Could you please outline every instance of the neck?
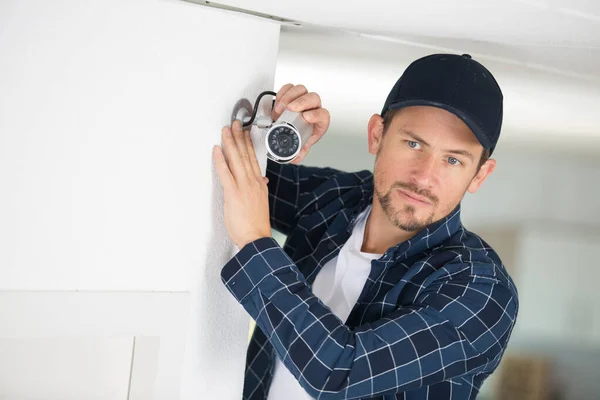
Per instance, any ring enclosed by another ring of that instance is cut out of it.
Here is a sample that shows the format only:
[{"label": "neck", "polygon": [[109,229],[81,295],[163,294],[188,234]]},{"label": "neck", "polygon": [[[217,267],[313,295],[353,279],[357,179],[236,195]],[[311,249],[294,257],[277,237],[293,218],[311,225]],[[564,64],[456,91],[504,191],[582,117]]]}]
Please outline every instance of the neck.
[{"label": "neck", "polygon": [[389,221],[382,208],[377,197],[374,195],[372,209],[365,226],[365,231],[361,251],[368,253],[383,254],[390,248],[413,237],[417,232],[408,232],[396,227]]}]

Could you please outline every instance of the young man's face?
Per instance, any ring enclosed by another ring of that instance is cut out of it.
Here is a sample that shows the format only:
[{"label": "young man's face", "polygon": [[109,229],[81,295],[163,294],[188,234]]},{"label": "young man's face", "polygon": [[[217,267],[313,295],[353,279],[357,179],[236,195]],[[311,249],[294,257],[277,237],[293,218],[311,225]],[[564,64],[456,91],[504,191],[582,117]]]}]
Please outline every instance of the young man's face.
[{"label": "young man's face", "polygon": [[383,119],[378,115],[374,115],[369,123],[369,152],[376,155],[374,170],[375,188],[375,197],[390,221],[395,226],[408,232],[416,232],[448,215],[460,202],[467,190],[474,193],[495,167],[495,160],[487,160],[479,169],[479,164],[483,148],[467,125],[452,113],[439,108],[424,106],[406,107],[397,112],[384,135],[383,128]]}]

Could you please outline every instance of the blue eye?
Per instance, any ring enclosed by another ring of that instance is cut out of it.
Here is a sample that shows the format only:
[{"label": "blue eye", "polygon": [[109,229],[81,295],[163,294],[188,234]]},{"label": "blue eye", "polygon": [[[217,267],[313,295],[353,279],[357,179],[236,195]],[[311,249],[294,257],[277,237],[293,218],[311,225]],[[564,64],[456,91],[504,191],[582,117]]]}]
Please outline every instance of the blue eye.
[{"label": "blue eye", "polygon": [[461,161],[453,157],[449,157],[448,160],[448,162],[452,165],[457,165],[461,164]]},{"label": "blue eye", "polygon": [[414,149],[418,148],[419,144],[418,142],[412,141],[407,141],[408,146]]}]

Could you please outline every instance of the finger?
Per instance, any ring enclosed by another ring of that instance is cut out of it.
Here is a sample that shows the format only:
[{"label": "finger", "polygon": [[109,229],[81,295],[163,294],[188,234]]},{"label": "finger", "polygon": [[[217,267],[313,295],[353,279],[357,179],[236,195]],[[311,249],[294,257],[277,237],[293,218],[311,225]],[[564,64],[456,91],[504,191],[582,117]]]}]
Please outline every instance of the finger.
[{"label": "finger", "polygon": [[307,110],[320,108],[322,106],[320,97],[316,92],[311,92],[306,94],[299,97],[288,104],[288,109],[295,112],[301,112]]},{"label": "finger", "polygon": [[306,111],[302,113],[302,117],[308,122],[313,125],[313,131],[311,137],[316,137],[315,143],[323,136],[327,130],[330,124],[330,115],[328,110],[323,108],[318,109]]},{"label": "finger", "polygon": [[245,173],[245,177],[249,177],[253,174],[250,160],[250,156],[247,147],[247,142],[245,138],[249,133],[244,131],[241,123],[239,120],[235,120],[233,123],[231,128],[233,133],[234,140],[238,150],[241,163]]},{"label": "finger", "polygon": [[307,150],[304,148],[302,148],[298,154],[290,163],[296,165],[300,164],[307,154]]},{"label": "finger", "polygon": [[281,98],[277,98],[274,110],[276,116],[275,121],[283,112],[287,107],[289,103],[302,96],[308,93],[308,91],[304,85],[296,85],[283,94]]},{"label": "finger", "polygon": [[263,176],[262,175],[253,144],[251,135],[250,131],[247,131],[244,136],[246,142],[246,146],[254,175],[254,176],[258,178]]},{"label": "finger", "polygon": [[231,190],[235,185],[235,181],[231,173],[227,163],[225,159],[223,151],[221,147],[215,145],[213,148],[213,157],[216,171],[224,191],[227,192]]},{"label": "finger", "polygon": [[312,147],[311,146],[315,144],[315,143],[321,138],[316,135],[313,134],[307,141],[305,145],[304,144],[303,149],[308,150]]},{"label": "finger", "polygon": [[238,183],[247,178],[247,174],[243,165],[243,162],[240,155],[238,147],[235,140],[233,136],[232,130],[229,126],[225,126],[222,131],[222,138],[224,145],[224,154],[226,157],[228,166],[231,173],[237,184]]},{"label": "finger", "polygon": [[294,85],[290,83],[288,83],[281,87],[279,91],[277,92],[276,97],[276,101],[273,108],[272,115],[272,119],[274,120],[278,119],[281,114],[283,112],[283,108],[282,111],[278,113],[275,110],[276,105],[277,107],[278,102],[290,89],[294,87]]},{"label": "finger", "polygon": [[297,164],[301,162],[307,155],[311,148],[313,144],[317,142],[317,141],[321,138],[314,135],[308,139],[306,143],[292,162],[292,163]]},{"label": "finger", "polygon": [[262,177],[263,182],[266,184],[270,183],[269,182],[269,178],[267,177]]},{"label": "finger", "polygon": [[319,109],[306,111],[302,113],[303,118],[309,123],[313,124],[313,130],[311,135],[304,145],[296,158],[291,162],[294,164],[299,164],[306,156],[313,145],[320,140],[325,133],[330,123],[330,113],[325,109],[321,108]]}]

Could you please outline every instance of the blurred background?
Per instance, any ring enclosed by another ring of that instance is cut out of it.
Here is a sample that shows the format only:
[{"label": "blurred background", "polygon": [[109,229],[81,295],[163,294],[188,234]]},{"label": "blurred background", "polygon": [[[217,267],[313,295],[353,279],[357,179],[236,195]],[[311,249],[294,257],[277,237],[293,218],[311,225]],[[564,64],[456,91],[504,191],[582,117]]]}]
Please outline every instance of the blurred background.
[{"label": "blurred background", "polygon": [[[462,214],[464,226],[480,235],[497,250],[516,282],[520,295],[520,312],[510,345],[500,369],[484,385],[480,399],[600,399],[600,271],[597,260],[600,253],[600,213],[598,207],[600,176],[600,74],[595,68],[585,72],[585,64],[578,65],[579,75],[565,63],[556,69],[551,62],[570,50],[532,45],[515,48],[468,40],[440,41],[422,39],[418,41],[397,40],[314,26],[301,28],[291,25],[282,27],[276,77],[276,89],[287,83],[302,84],[321,95],[323,106],[330,110],[332,119],[329,131],[302,162],[307,165],[328,166],[346,171],[373,170],[374,157],[367,150],[367,121],[372,114],[379,113],[389,90],[409,63],[419,57],[436,52],[467,52],[490,69],[497,79],[505,94],[505,115],[502,135],[494,156],[498,163],[497,169],[476,194],[467,194],[463,202]],[[598,51],[571,49],[585,56],[579,60],[599,62]],[[536,52],[545,52],[549,63],[535,65],[529,62]],[[283,245],[285,237],[274,231],[274,237]],[[501,49],[507,57],[495,56]]]}]

